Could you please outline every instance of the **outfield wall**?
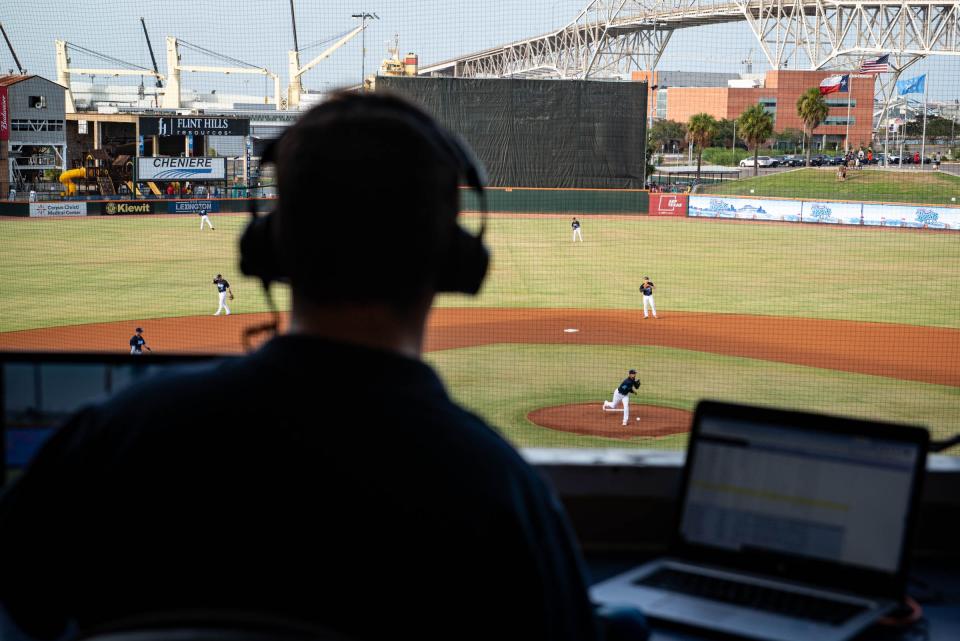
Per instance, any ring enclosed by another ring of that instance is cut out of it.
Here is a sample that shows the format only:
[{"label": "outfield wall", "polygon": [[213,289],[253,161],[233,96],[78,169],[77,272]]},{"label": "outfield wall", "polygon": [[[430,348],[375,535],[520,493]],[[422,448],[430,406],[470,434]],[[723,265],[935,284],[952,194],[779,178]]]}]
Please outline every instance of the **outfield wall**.
[{"label": "outfield wall", "polygon": [[[498,188],[486,188],[488,211],[510,213],[559,213],[580,215],[599,214],[619,214],[646,215],[649,208],[648,191],[642,190],[594,189]],[[50,201],[42,203],[8,202],[0,201],[0,216],[106,215],[175,214],[195,214],[202,210],[212,213],[235,213],[249,211],[248,199],[149,199],[145,200],[74,201]],[[461,194],[464,211],[479,211],[478,196],[471,190],[463,187]],[[265,210],[271,207],[265,203],[261,208]],[[322,194],[318,194],[318,200],[322,199]]]},{"label": "outfield wall", "polygon": [[[579,215],[598,214],[630,214],[643,215],[648,213],[649,201],[647,190],[609,189],[565,189],[490,187],[485,190],[488,211],[508,213],[566,213]],[[461,192],[463,211],[479,211],[478,196],[471,190],[464,188]]]},{"label": "outfield wall", "polygon": [[691,195],[687,212],[688,217],[722,218],[765,221],[796,222],[815,224],[835,224],[960,230],[960,208],[941,206],[813,200],[797,200],[696,195]]}]

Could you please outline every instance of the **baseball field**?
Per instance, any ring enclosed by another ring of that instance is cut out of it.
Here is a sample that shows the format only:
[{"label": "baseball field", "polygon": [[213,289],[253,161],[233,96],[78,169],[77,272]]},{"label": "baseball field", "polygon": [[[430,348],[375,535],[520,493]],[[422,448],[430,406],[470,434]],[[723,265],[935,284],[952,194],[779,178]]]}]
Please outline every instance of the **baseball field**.
[{"label": "baseball field", "polygon": [[[701,397],[925,424],[940,438],[960,430],[960,237],[954,232],[625,216],[582,216],[584,242],[572,243],[567,216],[494,215],[487,235],[493,254],[492,270],[480,297],[443,296],[431,319],[426,358],[440,370],[453,396],[491,421],[515,444],[528,447],[682,447],[689,413]],[[153,352],[240,352],[242,329],[263,321],[266,303],[258,284],[238,273],[236,242],[248,218],[238,215],[215,215],[216,231],[199,231],[196,216],[147,216],[0,220],[0,349],[126,350],[133,328],[140,325]],[[623,428],[620,413],[603,412],[600,405],[633,366],[643,384],[631,405],[631,423]],[[212,277],[223,272],[236,296],[231,317],[212,317],[218,303]],[[644,274],[653,279],[658,318],[643,319],[638,285]],[[288,308],[287,291],[276,289],[280,309]],[[333,230],[316,245],[342,242]],[[389,287],[389,265],[375,286]]]}]

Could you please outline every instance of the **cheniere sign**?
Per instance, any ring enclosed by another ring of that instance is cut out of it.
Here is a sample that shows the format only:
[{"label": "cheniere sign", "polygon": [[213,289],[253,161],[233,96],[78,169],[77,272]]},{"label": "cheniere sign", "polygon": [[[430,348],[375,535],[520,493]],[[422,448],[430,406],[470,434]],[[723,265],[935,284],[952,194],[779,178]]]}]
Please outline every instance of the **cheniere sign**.
[{"label": "cheniere sign", "polygon": [[193,135],[206,136],[248,136],[250,131],[249,119],[239,118],[205,117],[140,117],[139,122],[139,135],[164,137]]},{"label": "cheniere sign", "polygon": [[224,157],[139,157],[137,161],[137,181],[166,181],[183,180],[188,181],[225,180],[226,174],[226,163]]}]

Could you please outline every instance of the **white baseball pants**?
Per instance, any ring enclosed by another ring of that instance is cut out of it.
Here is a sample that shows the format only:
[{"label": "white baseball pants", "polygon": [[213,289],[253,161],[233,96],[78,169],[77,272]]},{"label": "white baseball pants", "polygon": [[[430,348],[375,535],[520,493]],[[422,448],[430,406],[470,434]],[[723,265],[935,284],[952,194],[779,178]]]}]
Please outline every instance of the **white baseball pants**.
[{"label": "white baseball pants", "polygon": [[648,318],[648,305],[655,319],[657,316],[656,310],[655,308],[653,295],[643,295],[643,308],[644,318]]},{"label": "white baseball pants", "polygon": [[226,303],[227,291],[222,292],[218,292],[219,300],[219,305],[217,310],[214,315],[220,315],[221,310],[225,310],[225,315],[229,315],[232,313]]},{"label": "white baseball pants", "polygon": [[583,242],[582,236],[580,227],[573,230],[573,242],[575,242],[579,238],[580,242]]},{"label": "white baseball pants", "polygon": [[618,390],[614,390],[613,395],[613,402],[604,401],[603,406],[604,409],[616,409],[617,405],[622,403],[623,411],[623,425],[627,425],[629,418],[629,400],[628,395],[622,395]]},{"label": "white baseball pants", "polygon": [[200,223],[200,230],[202,230],[205,222],[212,230],[214,228],[213,227],[212,223],[209,218],[208,215],[205,214],[201,216]]}]

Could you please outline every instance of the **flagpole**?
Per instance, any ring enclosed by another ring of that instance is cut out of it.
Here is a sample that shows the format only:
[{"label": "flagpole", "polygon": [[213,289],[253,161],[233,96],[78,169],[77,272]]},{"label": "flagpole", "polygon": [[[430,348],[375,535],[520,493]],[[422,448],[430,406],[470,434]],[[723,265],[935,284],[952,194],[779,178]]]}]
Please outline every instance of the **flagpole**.
[{"label": "flagpole", "polygon": [[853,72],[848,77],[849,79],[847,89],[848,94],[847,117],[845,139],[845,152],[849,153],[850,149],[849,140],[850,118],[851,114],[851,99],[852,93]]},{"label": "flagpole", "polygon": [[921,144],[920,169],[922,169],[925,157],[925,136],[927,120],[927,102],[928,88],[929,84],[926,77],[924,77],[924,88],[923,111],[923,122]]}]

